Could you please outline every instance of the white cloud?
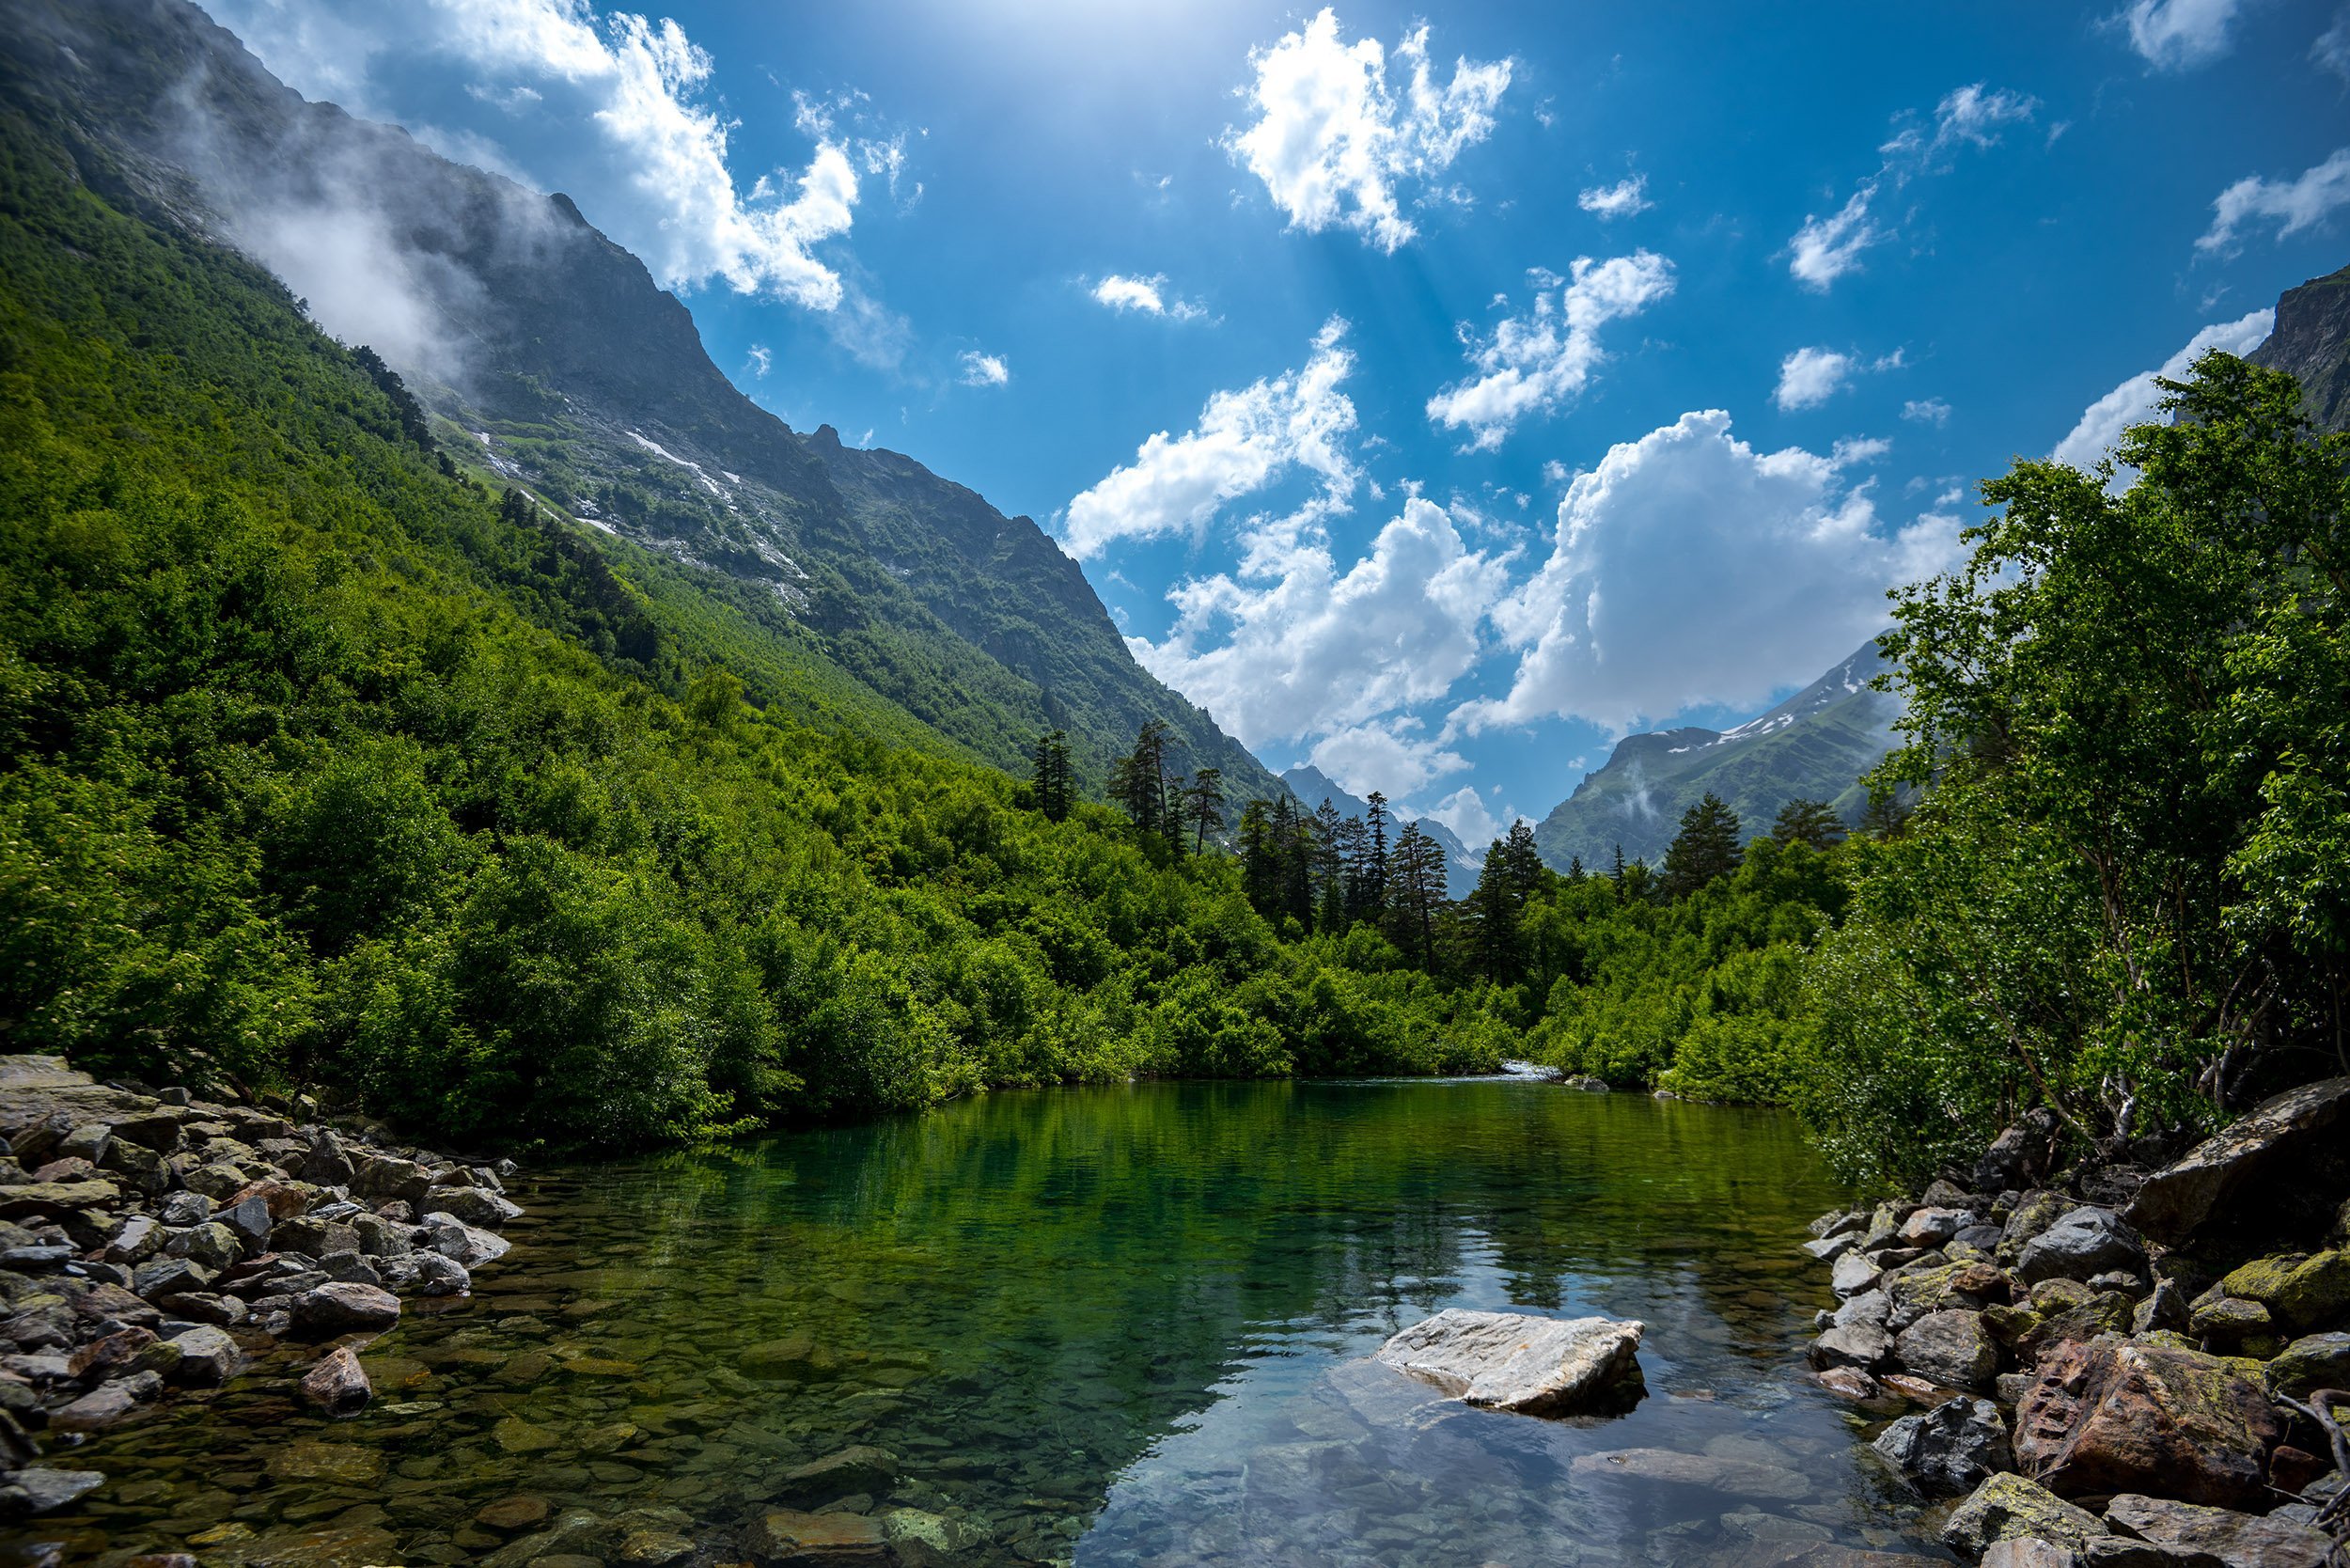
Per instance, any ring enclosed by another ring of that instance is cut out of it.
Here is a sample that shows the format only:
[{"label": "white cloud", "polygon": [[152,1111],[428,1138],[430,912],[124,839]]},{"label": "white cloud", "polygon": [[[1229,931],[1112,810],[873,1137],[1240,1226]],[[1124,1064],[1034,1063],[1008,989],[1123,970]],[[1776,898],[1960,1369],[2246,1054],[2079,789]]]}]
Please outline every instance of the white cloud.
[{"label": "white cloud", "polygon": [[2350,84],[2350,5],[2337,12],[2331,26],[2315,40],[2311,51],[2311,59],[2325,69]]},{"label": "white cloud", "polygon": [[959,357],[963,384],[979,387],[1002,386],[1008,384],[1010,377],[1008,366],[1002,357],[975,351],[964,351]]},{"label": "white cloud", "polygon": [[860,189],[855,161],[870,150],[821,126],[806,168],[760,176],[744,191],[730,167],[732,123],[704,102],[714,62],[675,22],[619,11],[602,17],[584,0],[423,0],[412,7],[307,4],[290,0],[213,0],[211,9],[294,86],[369,112],[374,62],[382,55],[454,59],[478,75],[466,89],[521,119],[553,123],[562,130],[547,158],[569,188],[600,185],[591,203],[596,223],[643,258],[663,284],[687,289],[719,279],[740,293],[765,292],[819,311],[834,311],[844,300],[842,276],[816,249],[850,232]]},{"label": "white cloud", "polygon": [[1375,789],[1390,796],[1390,809],[1400,821],[1415,820],[1422,814],[1406,807],[1402,797],[1436,780],[1468,768],[1467,760],[1437,742],[1425,738],[1423,723],[1405,714],[1391,718],[1350,727],[1320,739],[1312,747],[1308,760],[1349,792],[1363,798]]},{"label": "white cloud", "polygon": [[1344,341],[1348,323],[1335,317],[1319,333],[1305,368],[1235,391],[1217,391],[1208,400],[1194,429],[1178,438],[1157,431],[1141,444],[1134,463],[1119,468],[1068,503],[1062,535],[1069,552],[1081,560],[1095,556],[1118,540],[1152,538],[1201,527],[1225,504],[1271,484],[1300,467],[1319,476],[1324,483],[1320,504],[1335,508],[1355,489],[1359,476],[1342,443],[1357,423],[1353,402],[1339,389],[1355,363]]},{"label": "white cloud", "polygon": [[1872,180],[1857,188],[1841,210],[1824,218],[1810,213],[1791,242],[1790,272],[1801,284],[1824,292],[1838,279],[1859,267],[1861,252],[1889,236],[1869,219],[1869,209],[1878,188]]},{"label": "white cloud", "polygon": [[2134,0],[2120,19],[2125,23],[2132,47],[2154,67],[2162,70],[2184,70],[2219,58],[2231,50],[2230,27],[2242,8],[2242,0]]},{"label": "white cloud", "polygon": [[1912,422],[1931,425],[1939,429],[1947,424],[1952,410],[1948,402],[1939,399],[1904,400],[1902,412],[1902,418]]},{"label": "white cloud", "polygon": [[[2145,422],[2154,416],[2161,392],[2156,378],[2182,380],[2196,358],[2214,348],[2243,355],[2267,338],[2273,323],[2273,308],[2263,307],[2234,321],[2208,325],[2157,368],[2130,377],[2087,408],[2076,426],[2050,454],[2055,461],[2092,471],[2130,426]],[[2116,474],[2113,489],[2124,489],[2131,480],[2127,471]]]},{"label": "white cloud", "polygon": [[1904,351],[1898,350],[1871,361],[1853,353],[1818,347],[1803,347],[1782,359],[1779,379],[1773,395],[1777,406],[1786,412],[1820,407],[1845,387],[1856,375],[1897,369],[1905,363]]},{"label": "white cloud", "polygon": [[1887,537],[1865,485],[1849,484],[1834,460],[1796,448],[1763,454],[1733,437],[1725,412],[1693,412],[1637,441],[1615,446],[1594,469],[1579,474],[1559,505],[1552,553],[1538,573],[1489,612],[1504,644],[1520,654],[1509,693],[1456,708],[1447,734],[1571,714],[1621,730],[1702,703],[1750,705],[1845,653],[1887,620],[1886,589],[1930,574],[1954,559],[1955,529],[1945,518],[1924,517]]},{"label": "white cloud", "polygon": [[1394,50],[1393,63],[1408,69],[1407,80],[1390,83],[1388,56],[1374,39],[1344,43],[1334,10],[1325,8],[1304,26],[1249,55],[1254,80],[1242,95],[1258,118],[1246,130],[1226,133],[1229,153],[1260,179],[1292,227],[1314,233],[1337,225],[1355,229],[1379,249],[1391,253],[1416,236],[1416,227],[1402,212],[1397,188],[1408,181],[1425,185],[1494,129],[1494,110],[1510,84],[1512,63],[1456,60],[1449,82],[1439,88],[1430,65],[1425,24],[1407,35]]},{"label": "white cloud", "polygon": [[2271,182],[2258,176],[2247,177],[2227,187],[2214,202],[2215,215],[2210,229],[2196,242],[2198,251],[2231,253],[2236,248],[2238,227],[2252,220],[2272,220],[2278,225],[2276,238],[2280,241],[2319,223],[2350,202],[2350,148],[2343,148],[2293,180]]},{"label": "white cloud", "polygon": [[765,379],[772,368],[773,353],[765,346],[753,344],[747,352],[747,362],[757,379]]},{"label": "white cloud", "polygon": [[[1165,640],[1129,639],[1139,662],[1213,714],[1249,746],[1313,734],[1347,738],[1324,743],[1359,749],[1373,743],[1361,729],[1374,718],[1446,695],[1480,656],[1479,626],[1488,607],[1508,588],[1504,562],[1468,546],[1447,509],[1415,496],[1375,536],[1367,554],[1342,568],[1314,515],[1260,524],[1247,534],[1237,571],[1183,582],[1168,593],[1178,617]],[[1399,793],[1425,781],[1388,770],[1375,787]],[[1390,724],[1380,731],[1390,753],[1402,745]],[[1435,767],[1435,753],[1422,746],[1421,767]]]},{"label": "white cloud", "polygon": [[1872,204],[1888,184],[1897,189],[1922,175],[1945,172],[1950,165],[1950,155],[1965,148],[1987,149],[1998,143],[2003,126],[2030,121],[2039,107],[2036,99],[1978,83],[1963,86],[1944,95],[1935,107],[1933,133],[1912,124],[1901,130],[1879,149],[1883,161],[1877,172],[1860,181],[1842,208],[1828,216],[1809,213],[1788,246],[1790,274],[1808,288],[1825,292],[1841,277],[1860,268],[1862,252],[1895,236],[1895,230],[1871,217]]},{"label": "white cloud", "polygon": [[1167,295],[1166,274],[1140,276],[1112,274],[1100,278],[1089,290],[1093,300],[1118,312],[1134,311],[1148,315],[1170,317],[1177,320],[1192,320],[1204,314],[1204,308],[1194,302]]},{"label": "white cloud", "polygon": [[1497,814],[1488,808],[1473,786],[1464,786],[1451,794],[1438,801],[1419,815],[1434,818],[1451,830],[1473,854],[1480,853],[1483,846],[1506,834],[1518,814],[1507,808]]},{"label": "white cloud", "polygon": [[1823,405],[1847,384],[1856,365],[1853,355],[1826,349],[1807,347],[1793,352],[1782,360],[1778,383],[1774,392],[1774,401],[1782,410],[1803,410]]},{"label": "white cloud", "polygon": [[1645,197],[1647,178],[1644,174],[1629,178],[1614,185],[1590,188],[1580,191],[1577,204],[1581,209],[1606,220],[1634,215],[1653,208],[1655,204]]},{"label": "white cloud", "polygon": [[1889,453],[1892,444],[1888,439],[1878,437],[1841,438],[1834,443],[1828,462],[1831,466],[1840,469],[1875,462]]},{"label": "white cloud", "polygon": [[1529,414],[1553,410],[1580,392],[1604,355],[1598,341],[1598,330],[1609,321],[1634,316],[1674,289],[1672,263],[1644,249],[1601,263],[1580,257],[1572,263],[1570,281],[1543,272],[1533,274],[1539,286],[1530,316],[1505,318],[1481,344],[1463,331],[1477,376],[1446,388],[1429,400],[1426,411],[1433,423],[1471,431],[1473,447],[1496,448],[1516,421]]}]

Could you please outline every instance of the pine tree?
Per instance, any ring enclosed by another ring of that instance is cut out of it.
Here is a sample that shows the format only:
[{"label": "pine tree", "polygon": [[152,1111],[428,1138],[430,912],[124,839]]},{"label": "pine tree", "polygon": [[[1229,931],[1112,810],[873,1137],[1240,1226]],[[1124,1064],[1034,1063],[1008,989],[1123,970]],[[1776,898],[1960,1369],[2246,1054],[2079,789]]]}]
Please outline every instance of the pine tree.
[{"label": "pine tree", "polygon": [[1614,845],[1612,869],[1608,874],[1612,884],[1617,902],[1622,904],[1628,901],[1626,884],[1627,869],[1622,844],[1618,842]]},{"label": "pine tree", "polygon": [[1742,860],[1739,818],[1719,797],[1710,792],[1682,815],[1680,831],[1668,850],[1664,864],[1661,889],[1667,898],[1680,899],[1735,870]]},{"label": "pine tree", "polygon": [[1356,919],[1382,920],[1386,905],[1389,848],[1387,827],[1390,821],[1384,793],[1374,791],[1368,797],[1357,884],[1358,906]]},{"label": "pine tree", "polygon": [[1263,800],[1250,800],[1244,807],[1236,833],[1242,863],[1243,889],[1252,907],[1261,916],[1272,915],[1277,901],[1278,875],[1275,861],[1270,810]]},{"label": "pine tree", "polygon": [[1824,853],[1845,838],[1844,826],[1830,806],[1821,801],[1798,798],[1784,803],[1777,816],[1769,837],[1783,847],[1799,841]]},{"label": "pine tree", "polygon": [[1338,906],[1333,916],[1324,919],[1327,930],[1342,931],[1368,917],[1365,865],[1369,857],[1367,828],[1359,817],[1340,817],[1333,833],[1331,855],[1335,866]]},{"label": "pine tree", "polygon": [[1545,870],[1531,825],[1522,818],[1514,820],[1502,844],[1508,875],[1521,906],[1542,889]]},{"label": "pine tree", "polygon": [[1194,854],[1203,853],[1207,835],[1225,826],[1223,808],[1226,799],[1221,784],[1221,770],[1212,766],[1200,768],[1183,791],[1183,814],[1195,830]]},{"label": "pine tree", "polygon": [[1171,731],[1166,722],[1152,718],[1140,727],[1135,750],[1113,764],[1108,792],[1126,810],[1137,832],[1145,838],[1156,837],[1166,839],[1180,852],[1182,830],[1171,794],[1167,760]]},{"label": "pine tree", "polygon": [[1578,855],[1572,855],[1566,877],[1570,883],[1579,883],[1585,880],[1588,874]]},{"label": "pine tree", "polygon": [[1033,789],[1038,809],[1051,822],[1064,822],[1073,808],[1073,790],[1070,750],[1064,730],[1056,729],[1039,737],[1033,749]]},{"label": "pine tree", "polygon": [[1402,827],[1387,858],[1386,884],[1387,922],[1390,937],[1425,971],[1433,972],[1436,951],[1436,915],[1446,894],[1446,870],[1442,847],[1412,823]]},{"label": "pine tree", "polygon": [[1468,933],[1469,959],[1476,973],[1489,980],[1509,984],[1523,965],[1523,946],[1519,934],[1519,917],[1525,906],[1525,896],[1512,870],[1511,851],[1502,839],[1493,839],[1485,855],[1479,881],[1466,901],[1464,913]]},{"label": "pine tree", "polygon": [[1864,814],[1860,830],[1872,839],[1884,840],[1898,837],[1903,830],[1908,812],[1895,787],[1872,784],[1868,807]]},{"label": "pine tree", "polygon": [[1341,817],[1332,802],[1326,795],[1312,817],[1314,858],[1315,922],[1319,929],[1331,932],[1344,927],[1347,917],[1345,902],[1346,828],[1350,821]]}]

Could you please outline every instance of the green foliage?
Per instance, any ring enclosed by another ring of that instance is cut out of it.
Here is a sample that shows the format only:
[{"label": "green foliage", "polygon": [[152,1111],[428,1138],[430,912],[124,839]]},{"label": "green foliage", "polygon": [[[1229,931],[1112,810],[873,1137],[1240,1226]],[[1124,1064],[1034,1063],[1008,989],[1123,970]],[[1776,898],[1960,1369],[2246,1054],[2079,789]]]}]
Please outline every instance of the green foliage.
[{"label": "green foliage", "polygon": [[1847,1171],[1870,1177],[1913,1174],[1932,1152],[1978,1145],[2025,1105],[2052,1106],[2082,1143],[2120,1156],[2152,1135],[2173,1142],[2280,1085],[2342,1070],[2350,910],[2350,639],[2345,639],[2350,439],[2311,431],[2291,377],[2214,353],[2183,383],[2165,383],[2167,422],[2134,428],[2117,454],[2138,478],[2117,493],[2114,472],[2025,461],[1983,490],[2001,514],[1968,534],[1976,551],[1965,570],[1905,591],[1888,644],[1909,698],[1908,743],[1875,781],[1882,800],[1901,785],[1923,792],[1861,864],[1853,920],[1822,955],[1825,1074],[1804,1105]]}]

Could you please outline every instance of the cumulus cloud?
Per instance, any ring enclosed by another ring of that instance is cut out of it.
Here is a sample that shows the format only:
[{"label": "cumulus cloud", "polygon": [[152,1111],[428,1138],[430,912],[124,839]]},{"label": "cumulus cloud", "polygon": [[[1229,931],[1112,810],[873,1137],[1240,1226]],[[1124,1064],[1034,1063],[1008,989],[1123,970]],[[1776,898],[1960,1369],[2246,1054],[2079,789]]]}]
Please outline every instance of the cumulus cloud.
[{"label": "cumulus cloud", "polygon": [[1726,412],[1697,411],[1636,441],[1615,446],[1594,469],[1579,474],[1559,504],[1551,557],[1527,583],[1496,604],[1489,617],[1518,661],[1508,694],[1456,708],[1449,734],[1571,714],[1621,730],[1702,703],[1750,705],[1845,653],[1887,619],[1886,589],[1930,574],[1955,559],[1955,525],[1931,514],[1889,533],[1880,525],[1868,486],[1849,483],[1836,460],[1795,448],[1764,454],[1733,437]]},{"label": "cumulus cloud", "polygon": [[965,386],[993,387],[1006,385],[1010,379],[1009,368],[1002,357],[975,351],[964,351],[960,354],[961,379]]},{"label": "cumulus cloud", "polygon": [[1166,274],[1144,276],[1109,274],[1097,280],[1089,291],[1094,301],[1120,313],[1131,311],[1152,316],[1164,316],[1178,320],[1192,320],[1205,313],[1201,306],[1167,293]]},{"label": "cumulus cloud", "polygon": [[887,155],[816,123],[814,149],[804,168],[759,174],[744,190],[730,165],[733,124],[706,102],[714,62],[675,22],[619,11],[603,17],[583,0],[422,0],[411,7],[298,3],[294,0],[216,0],[211,8],[283,76],[306,91],[370,110],[379,58],[452,58],[478,75],[467,88],[515,117],[547,118],[578,131],[548,155],[571,188],[597,187],[596,218],[671,287],[696,287],[716,280],[743,293],[765,292],[820,312],[837,309],[845,296],[841,274],[818,248],[850,232],[859,195],[859,166],[886,170]]},{"label": "cumulus cloud", "polygon": [[1321,506],[1336,507],[1356,487],[1358,473],[1343,443],[1357,422],[1354,403],[1340,388],[1355,363],[1344,341],[1349,324],[1334,317],[1319,332],[1305,368],[1235,391],[1218,391],[1210,397],[1193,429],[1178,438],[1162,430],[1140,446],[1135,459],[1070,501],[1063,518],[1063,543],[1080,560],[1098,555],[1118,540],[1157,537],[1198,529],[1225,504],[1261,490],[1301,468],[1323,479]]},{"label": "cumulus cloud", "polygon": [[1517,421],[1530,414],[1550,412],[1580,393],[1603,355],[1598,332],[1608,321],[1634,316],[1671,291],[1675,282],[1670,261],[1644,249],[1603,262],[1580,257],[1572,263],[1570,279],[1539,271],[1531,274],[1538,287],[1531,313],[1504,319],[1482,341],[1462,329],[1476,375],[1439,392],[1426,405],[1432,423],[1469,431],[1474,448],[1496,448]]},{"label": "cumulus cloud", "polygon": [[2225,55],[2232,46],[2229,31],[2242,7],[2242,0],[2134,0],[2119,19],[2125,24],[2131,46],[2155,69],[2180,71],[2205,64]]},{"label": "cumulus cloud", "polygon": [[1941,399],[1907,400],[1903,405],[1902,417],[1905,420],[1940,428],[1946,425],[1952,412],[1951,406]]},{"label": "cumulus cloud", "polygon": [[1904,362],[1901,350],[1872,361],[1852,353],[1817,347],[1803,347],[1783,358],[1773,401],[1783,411],[1796,411],[1821,406],[1845,387],[1856,374],[1897,368]]},{"label": "cumulus cloud", "polygon": [[2210,228],[2195,243],[2201,252],[2231,254],[2238,247],[2238,228],[2256,221],[2271,221],[2277,226],[2275,238],[2280,241],[2322,222],[2350,201],[2350,148],[2343,148],[2292,180],[2270,181],[2258,176],[2247,177],[2227,187],[2214,202],[2215,215]]},{"label": "cumulus cloud", "polygon": [[1637,175],[1612,185],[1581,190],[1577,199],[1578,207],[1606,220],[1634,215],[1655,206],[1644,196],[1648,179],[1645,175]]},{"label": "cumulus cloud", "polygon": [[1402,210],[1400,187],[1426,183],[1449,167],[1465,149],[1491,134],[1496,108],[1512,79],[1512,63],[1455,60],[1449,80],[1439,87],[1430,59],[1425,24],[1404,37],[1390,58],[1375,39],[1344,43],[1336,13],[1326,7],[1301,28],[1250,54],[1253,81],[1241,94],[1257,118],[1246,129],[1227,131],[1225,146],[1235,161],[1260,179],[1292,227],[1312,233],[1341,225],[1389,254],[1415,237],[1417,229]]},{"label": "cumulus cloud", "polygon": [[[2273,308],[2263,307],[2236,320],[2206,326],[2158,368],[2130,377],[2087,408],[2076,426],[2050,454],[2054,460],[2089,471],[2104,459],[2127,428],[2154,417],[2161,393],[2156,378],[2182,380],[2194,361],[2213,348],[2242,355],[2266,339],[2273,325]],[[2131,478],[2127,471],[2115,475],[2113,489],[2125,489]]]},{"label": "cumulus cloud", "polygon": [[1859,182],[1844,205],[1831,215],[1809,214],[1789,243],[1789,272],[1804,286],[1825,293],[1841,277],[1860,268],[1863,252],[1894,237],[1896,230],[1872,216],[1872,205],[1888,188],[1897,189],[1919,176],[1948,171],[1953,153],[1967,148],[1987,149],[1998,143],[2002,127],[2029,121],[2039,108],[2036,99],[1977,83],[1951,89],[1936,104],[1931,128],[1906,124],[1878,149],[1883,161],[1878,170]]},{"label": "cumulus cloud", "polygon": [[[1367,554],[1342,567],[1316,518],[1289,518],[1252,528],[1236,572],[1184,581],[1168,593],[1178,619],[1161,642],[1129,639],[1140,663],[1202,707],[1247,745],[1319,734],[1363,763],[1375,738],[1363,727],[1385,714],[1444,696],[1479,657],[1479,622],[1508,584],[1504,562],[1468,546],[1446,508],[1414,496],[1375,536]],[[1416,778],[1402,768],[1405,741],[1391,723],[1377,730],[1392,769],[1374,770],[1381,789],[1399,793],[1434,776],[1437,755],[1421,744]]]},{"label": "cumulus cloud", "polygon": [[1506,809],[1497,814],[1489,808],[1472,786],[1465,786],[1436,802],[1419,815],[1436,819],[1451,830],[1472,853],[1506,834],[1518,814]]}]

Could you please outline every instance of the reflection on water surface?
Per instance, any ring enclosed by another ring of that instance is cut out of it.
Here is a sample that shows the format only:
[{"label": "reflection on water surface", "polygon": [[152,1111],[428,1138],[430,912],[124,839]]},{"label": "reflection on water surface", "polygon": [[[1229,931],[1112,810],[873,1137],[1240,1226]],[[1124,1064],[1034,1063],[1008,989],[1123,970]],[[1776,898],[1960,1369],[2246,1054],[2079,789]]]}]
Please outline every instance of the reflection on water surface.
[{"label": "reflection on water surface", "polygon": [[[1797,1377],[1808,1319],[1826,1287],[1793,1242],[1838,1197],[1785,1118],[1501,1081],[1458,1083],[1157,1085],[986,1096],[930,1114],[703,1153],[550,1171],[517,1183],[516,1250],[462,1303],[423,1305],[367,1352],[378,1401],[362,1419],[332,1423],[294,1406],[290,1363],[265,1365],[203,1410],[185,1404],[58,1458],[113,1477],[76,1513],[21,1538],[64,1543],[70,1557],[190,1549],[211,1563],[662,1562],[781,1552],[791,1539],[884,1540],[903,1563],[1372,1564],[1856,1563],[1858,1551],[1914,1551],[1907,1507],[1865,1460],[1847,1417]],[[1360,1358],[1393,1330],[1448,1305],[1640,1317],[1650,1398],[1620,1419],[1553,1422],[1467,1410]],[[1731,1489],[1650,1482],[1586,1456],[1633,1447],[1700,1456]]]}]

